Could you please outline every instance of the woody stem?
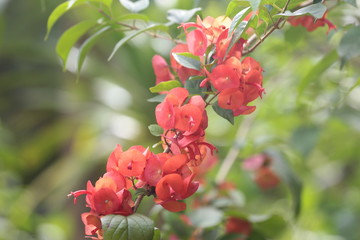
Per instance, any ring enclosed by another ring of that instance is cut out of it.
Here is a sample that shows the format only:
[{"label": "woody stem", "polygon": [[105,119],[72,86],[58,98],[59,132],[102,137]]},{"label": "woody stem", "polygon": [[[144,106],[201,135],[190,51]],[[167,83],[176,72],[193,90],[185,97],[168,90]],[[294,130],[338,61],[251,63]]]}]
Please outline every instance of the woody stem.
[{"label": "woody stem", "polygon": [[139,194],[136,199],[135,202],[133,209],[134,214],[137,210],[141,202],[145,195],[146,194]]}]

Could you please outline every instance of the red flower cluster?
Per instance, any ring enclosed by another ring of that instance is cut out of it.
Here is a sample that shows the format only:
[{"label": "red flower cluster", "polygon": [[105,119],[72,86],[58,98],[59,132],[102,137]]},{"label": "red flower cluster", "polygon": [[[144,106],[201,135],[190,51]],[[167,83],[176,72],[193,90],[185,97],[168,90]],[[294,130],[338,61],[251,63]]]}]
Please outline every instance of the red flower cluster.
[{"label": "red flower cluster", "polygon": [[[165,60],[159,55],[154,56],[152,61],[157,83],[172,80],[177,76],[182,83],[186,82],[190,76],[203,76],[204,79],[199,86],[213,92],[218,96],[218,103],[221,108],[232,110],[234,116],[251,113],[255,110],[256,106],[247,106],[250,102],[261,96],[264,90],[262,87],[262,69],[259,63],[249,56],[241,60],[243,47],[245,40],[241,39],[233,44],[230,49],[231,39],[231,33],[229,37],[229,27],[232,21],[228,18],[222,17],[215,18],[207,17],[203,21],[198,17],[196,23],[185,23],[181,25],[185,32],[187,43],[178,45],[173,48],[170,55],[171,69],[167,64]],[[198,70],[185,67],[175,60],[173,53],[183,53],[186,52],[199,57],[202,68]]]},{"label": "red flower cluster", "polygon": [[318,19],[316,19],[312,16],[307,16],[309,15],[303,16],[301,16],[289,17],[288,20],[289,23],[294,26],[299,26],[299,25],[304,27],[308,30],[307,31],[311,32],[315,30],[319,27],[322,27],[326,25],[328,26],[328,30],[327,32],[328,34],[331,30],[336,29],[336,26],[330,21],[326,18],[326,14],[327,16],[326,12],[323,17]]}]

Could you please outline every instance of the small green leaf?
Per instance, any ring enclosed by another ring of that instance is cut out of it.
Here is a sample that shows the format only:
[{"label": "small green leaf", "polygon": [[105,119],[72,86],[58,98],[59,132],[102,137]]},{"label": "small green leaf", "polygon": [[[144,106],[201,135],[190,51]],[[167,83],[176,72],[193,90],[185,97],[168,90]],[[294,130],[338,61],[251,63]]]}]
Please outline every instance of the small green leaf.
[{"label": "small green leaf", "polygon": [[166,94],[161,94],[159,95],[158,95],[154,97],[147,99],[148,102],[163,102],[164,98],[165,100]]},{"label": "small green leaf", "polygon": [[244,1],[232,0],[228,5],[227,7],[225,16],[228,17],[233,18],[234,15],[239,12],[246,7],[250,7],[248,6],[250,5],[248,1]]},{"label": "small green leaf", "polygon": [[77,65],[77,71],[79,75],[84,61],[87,54],[93,46],[98,40],[101,37],[106,33],[107,33],[110,28],[111,30],[111,27],[109,26],[104,26],[99,30],[88,38],[81,46],[79,50],[78,60]]},{"label": "small green leaf", "polygon": [[246,16],[250,13],[251,9],[252,8],[248,7],[242,10],[238,13],[237,13],[233,19],[229,28],[228,36],[230,37],[231,35],[234,31],[239,25]]},{"label": "small green leaf", "polygon": [[149,6],[149,0],[139,0],[135,1],[127,0],[120,0],[120,3],[128,10],[132,12],[139,12],[145,9]]},{"label": "small green leaf", "polygon": [[47,39],[52,28],[56,21],[63,15],[68,11],[78,6],[80,6],[88,3],[89,2],[104,4],[108,7],[110,7],[112,2],[112,0],[69,0],[59,5],[53,10],[48,19],[47,26],[47,32],[45,37],[45,41]]},{"label": "small green leaf", "polygon": [[223,212],[215,208],[211,207],[201,207],[191,212],[189,215],[190,220],[193,226],[200,228],[204,228],[213,227],[219,224],[223,221]]},{"label": "small green leaf", "polygon": [[185,83],[185,87],[189,92],[189,94],[193,95],[197,95],[204,96],[205,94],[204,92],[208,89],[204,88],[202,88],[201,89],[200,84],[204,79],[206,77],[202,76],[191,76]]},{"label": "small green leaf", "polygon": [[316,18],[322,18],[325,13],[327,9],[327,8],[324,4],[320,3],[316,3],[318,4],[313,4],[300,9],[295,11],[296,12],[286,11],[284,13],[276,14],[279,16],[288,16],[286,17],[293,16],[299,16],[303,15],[310,14]]},{"label": "small green leaf", "polygon": [[174,88],[182,86],[180,82],[176,80],[171,80],[169,81],[161,82],[155,86],[148,89],[151,91],[149,92],[156,93],[164,91],[169,91]]},{"label": "small green leaf", "polygon": [[148,126],[148,128],[150,132],[152,135],[157,137],[161,136],[164,132],[164,131],[159,125],[155,124],[152,124]]},{"label": "small green leaf", "polygon": [[174,58],[179,64],[183,66],[191,69],[200,70],[201,65],[199,57],[187,52],[185,53],[172,53],[172,54]]},{"label": "small green leaf", "polygon": [[196,8],[188,10],[178,9],[172,9],[168,10],[167,15],[167,19],[171,22],[179,24],[186,22],[187,22],[198,12],[202,10],[201,8]]},{"label": "small green leaf", "polygon": [[154,222],[149,218],[143,215],[135,213],[135,214],[127,216],[117,215],[108,215],[101,217],[103,233],[104,240],[132,240],[136,239],[147,240],[153,240],[154,234]]},{"label": "small green leaf", "polygon": [[253,12],[254,10],[254,12],[258,10],[259,6],[260,6],[261,0],[246,0],[249,1],[252,9]]},{"label": "small green leaf", "polygon": [[338,52],[339,56],[347,60],[356,57],[360,55],[360,26],[356,26],[358,27],[353,27],[347,31],[341,40],[338,48]]},{"label": "small green leaf", "polygon": [[65,69],[68,55],[71,49],[81,36],[85,34],[86,32],[97,24],[97,22],[93,20],[87,20],[89,21],[84,21],[77,24],[65,31],[61,36],[57,43],[56,47],[56,51],[59,56],[62,60],[63,64],[63,68]]},{"label": "small green leaf", "polygon": [[227,120],[233,125],[234,123],[234,116],[232,110],[226,109],[221,108],[218,104],[218,102],[215,102],[212,106],[213,110],[220,116]]},{"label": "small green leaf", "polygon": [[108,60],[111,60],[112,58],[115,54],[120,48],[123,45],[128,41],[140,34],[147,31],[154,30],[160,30],[165,31],[169,28],[168,27],[162,24],[152,24],[143,29],[136,31],[126,36],[119,41],[115,46]]}]

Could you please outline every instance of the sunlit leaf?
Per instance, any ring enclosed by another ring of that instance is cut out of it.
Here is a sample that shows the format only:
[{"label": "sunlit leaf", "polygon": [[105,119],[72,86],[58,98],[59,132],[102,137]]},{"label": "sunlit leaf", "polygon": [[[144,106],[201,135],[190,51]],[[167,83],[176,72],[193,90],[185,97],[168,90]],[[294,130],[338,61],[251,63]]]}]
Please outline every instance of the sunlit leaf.
[{"label": "sunlit leaf", "polygon": [[230,17],[232,18],[233,16],[245,8],[250,6],[250,3],[247,1],[241,1],[233,0],[228,4],[225,16]]},{"label": "sunlit leaf", "polygon": [[239,41],[242,36],[242,35],[248,27],[248,21],[242,21],[235,29],[231,38],[230,43],[227,49],[225,56],[229,53],[231,49],[235,44],[235,43]]},{"label": "sunlit leaf", "polygon": [[112,28],[109,26],[104,26],[99,30],[88,38],[81,46],[79,50],[79,53],[77,65],[77,70],[78,74],[80,73],[83,63],[87,54],[91,49],[96,42],[106,33]]},{"label": "sunlit leaf", "polygon": [[128,216],[116,215],[108,215],[101,217],[102,227],[104,240],[132,240],[136,239],[147,240],[153,240],[154,232],[154,222],[149,218],[140,214],[136,213]]},{"label": "sunlit leaf", "polygon": [[248,7],[242,10],[238,13],[237,13],[233,19],[229,28],[229,32],[228,35],[231,36],[231,35],[235,29],[236,29],[245,17],[250,13],[251,9],[252,8]]},{"label": "sunlit leaf", "polygon": [[160,82],[160,83],[153,87],[149,88],[150,92],[155,93],[166,91],[168,91],[172,89],[177,87],[181,87],[182,86],[180,82],[176,80],[172,80],[170,81]]},{"label": "sunlit leaf", "polygon": [[167,19],[171,22],[180,24],[181,23],[188,22],[194,15],[202,10],[201,8],[196,8],[188,10],[178,9],[172,9],[168,10],[167,15]]},{"label": "sunlit leaf", "polygon": [[201,65],[199,57],[194,55],[190,53],[172,53],[173,56],[176,61],[181,65],[187,68],[198,70],[200,70]]},{"label": "sunlit leaf", "polygon": [[204,228],[213,227],[219,224],[223,221],[223,212],[215,208],[211,207],[202,207],[190,212],[189,217],[192,224],[196,227],[200,228]]},{"label": "sunlit leaf", "polygon": [[78,6],[80,6],[88,3],[91,2],[103,4],[109,7],[111,6],[112,0],[69,0],[59,5],[53,10],[48,19],[47,26],[47,31],[45,39],[47,39],[50,32],[53,26],[58,19],[68,11]]},{"label": "sunlit leaf", "polygon": [[155,124],[152,124],[148,126],[148,128],[150,132],[153,136],[157,136],[157,137],[162,135],[164,132],[163,127],[162,129],[159,125]]},{"label": "sunlit leaf", "polygon": [[156,228],[154,230],[154,235],[152,240],[160,240],[161,238],[161,233],[160,229]]},{"label": "sunlit leaf", "polygon": [[316,3],[318,4],[313,4],[300,9],[295,11],[296,12],[286,11],[283,13],[278,14],[276,15],[283,16],[288,16],[286,17],[293,16],[299,16],[303,15],[310,14],[316,18],[322,18],[325,13],[327,9],[327,8],[324,4],[320,3]]},{"label": "sunlit leaf", "polygon": [[246,0],[249,1],[252,9],[252,11],[257,11],[261,2],[261,0]]},{"label": "sunlit leaf", "polygon": [[162,24],[152,24],[143,29],[137,30],[121,39],[115,46],[108,60],[111,60],[112,58],[119,49],[128,41],[140,34],[147,31],[156,30],[166,31],[168,28],[168,27]]},{"label": "sunlit leaf", "polygon": [[139,12],[145,9],[149,6],[149,0],[139,0],[135,1],[127,0],[120,0],[120,3],[128,10],[132,12]]},{"label": "sunlit leaf", "polygon": [[65,70],[68,55],[71,49],[81,36],[85,34],[86,32],[97,24],[97,22],[93,20],[87,20],[89,21],[84,21],[77,24],[67,30],[62,34],[57,43],[56,47],[56,51],[60,58],[62,59],[63,63],[63,67]]},{"label": "sunlit leaf", "polygon": [[221,108],[218,104],[218,102],[215,102],[212,106],[213,110],[220,116],[227,120],[232,124],[234,124],[234,116],[232,110],[226,109]]}]

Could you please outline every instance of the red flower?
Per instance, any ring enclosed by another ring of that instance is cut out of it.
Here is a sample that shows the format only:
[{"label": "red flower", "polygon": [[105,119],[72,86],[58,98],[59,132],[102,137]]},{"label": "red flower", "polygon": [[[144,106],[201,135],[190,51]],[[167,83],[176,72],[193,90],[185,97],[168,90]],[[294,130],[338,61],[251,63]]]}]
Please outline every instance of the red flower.
[{"label": "red flower", "polygon": [[226,222],[225,226],[227,234],[228,233],[235,233],[243,235],[244,237],[238,239],[246,239],[247,236],[249,236],[252,230],[252,224],[248,221],[245,219],[240,218],[236,217],[229,217]]},{"label": "red flower", "polygon": [[216,66],[209,75],[210,80],[213,86],[219,91],[221,91],[227,88],[238,88],[240,84],[240,80],[238,74],[234,71],[232,67],[225,64],[221,64],[221,65]]},{"label": "red flower", "polygon": [[279,178],[270,168],[266,167],[262,167],[256,172],[255,181],[256,183],[260,188],[265,190],[274,188],[275,187],[279,184],[280,180]]},{"label": "red flower", "polygon": [[198,29],[196,29],[186,34],[186,39],[188,46],[190,54],[191,53],[197,56],[202,56],[205,54],[207,46],[207,38],[205,34],[200,30]]},{"label": "red flower", "polygon": [[159,55],[155,55],[152,59],[152,64],[156,78],[156,84],[157,84],[161,82],[168,81],[172,79],[174,79],[174,77],[170,71],[170,69],[164,58]]},{"label": "red flower", "polygon": [[220,93],[218,97],[218,103],[221,108],[235,110],[240,108],[243,104],[244,100],[244,93],[237,88],[229,88],[220,92]]},{"label": "red flower", "polygon": [[289,23],[294,26],[298,26],[300,25],[306,28],[308,30],[307,31],[311,32],[315,30],[319,27],[322,27],[326,25],[328,26],[328,30],[327,32],[328,34],[331,30],[336,29],[336,26],[330,21],[326,18],[327,13],[325,13],[323,17],[318,19],[316,19],[312,16],[307,16],[309,15],[303,16],[299,16],[289,17],[288,20]]}]

